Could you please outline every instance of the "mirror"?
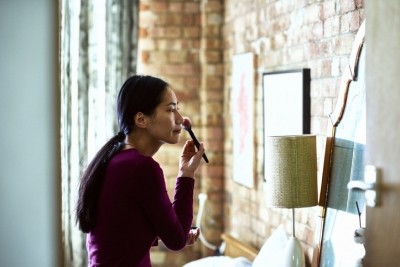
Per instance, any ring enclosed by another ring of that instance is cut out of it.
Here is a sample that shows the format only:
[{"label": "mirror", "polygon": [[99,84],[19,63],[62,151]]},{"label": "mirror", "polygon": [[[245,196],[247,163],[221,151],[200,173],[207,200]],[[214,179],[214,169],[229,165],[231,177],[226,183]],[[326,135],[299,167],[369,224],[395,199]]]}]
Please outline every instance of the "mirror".
[{"label": "mirror", "polygon": [[335,109],[330,116],[330,125],[328,129],[326,151],[322,182],[320,204],[323,208],[320,248],[317,266],[324,267],[353,266],[362,266],[362,259],[365,254],[363,242],[363,230],[365,226],[365,201],[363,192],[348,189],[347,184],[351,181],[364,180],[364,153],[366,141],[366,110],[365,79],[365,47],[364,43],[365,31],[365,20],[361,26],[355,38],[349,61],[349,66],[343,73],[339,95]]}]

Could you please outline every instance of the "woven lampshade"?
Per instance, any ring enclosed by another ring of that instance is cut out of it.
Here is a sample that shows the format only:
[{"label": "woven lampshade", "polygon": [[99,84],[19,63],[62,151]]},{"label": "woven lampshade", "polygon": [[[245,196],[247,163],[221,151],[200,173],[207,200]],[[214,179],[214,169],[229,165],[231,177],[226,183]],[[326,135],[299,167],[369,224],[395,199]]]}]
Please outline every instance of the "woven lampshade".
[{"label": "woven lampshade", "polygon": [[308,207],[317,205],[317,166],[316,143],[316,135],[292,135],[290,136],[274,136],[266,137],[265,152],[265,173],[267,197],[267,204],[272,207],[289,208],[295,208]]}]

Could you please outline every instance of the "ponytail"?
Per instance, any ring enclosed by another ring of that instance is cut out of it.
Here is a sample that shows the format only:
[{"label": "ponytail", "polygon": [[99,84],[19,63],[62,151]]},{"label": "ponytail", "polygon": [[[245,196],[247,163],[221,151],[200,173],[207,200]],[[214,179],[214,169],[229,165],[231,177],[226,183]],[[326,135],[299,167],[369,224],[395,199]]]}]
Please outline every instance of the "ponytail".
[{"label": "ponytail", "polygon": [[97,208],[105,170],[108,163],[115,154],[122,149],[125,136],[124,132],[120,132],[109,140],[97,153],[84,172],[81,179],[79,187],[77,204],[76,209],[76,221],[81,231],[87,234],[95,225],[97,214]]}]

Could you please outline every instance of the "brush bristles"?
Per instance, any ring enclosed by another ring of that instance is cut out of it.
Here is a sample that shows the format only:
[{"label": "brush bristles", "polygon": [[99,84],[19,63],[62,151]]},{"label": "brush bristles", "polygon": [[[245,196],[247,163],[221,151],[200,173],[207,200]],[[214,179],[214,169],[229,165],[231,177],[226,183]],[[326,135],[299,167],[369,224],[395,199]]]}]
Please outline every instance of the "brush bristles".
[{"label": "brush bristles", "polygon": [[183,121],[182,125],[185,130],[187,130],[191,128],[191,122],[189,118],[188,117],[184,117],[183,120]]}]

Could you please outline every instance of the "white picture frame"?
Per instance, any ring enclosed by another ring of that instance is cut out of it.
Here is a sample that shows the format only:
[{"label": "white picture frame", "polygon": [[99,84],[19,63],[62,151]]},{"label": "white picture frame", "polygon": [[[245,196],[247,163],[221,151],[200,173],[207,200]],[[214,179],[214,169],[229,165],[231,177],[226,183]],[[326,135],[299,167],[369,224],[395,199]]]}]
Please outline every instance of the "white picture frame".
[{"label": "white picture frame", "polygon": [[232,76],[231,109],[233,129],[233,180],[238,183],[247,187],[252,188],[254,187],[254,83],[255,85],[254,57],[253,53],[244,53],[244,54],[233,55],[232,68]]},{"label": "white picture frame", "polygon": [[263,73],[263,87],[264,99],[263,103],[264,115],[264,132],[265,136],[296,135],[310,133],[310,69],[300,69],[287,71]]}]

